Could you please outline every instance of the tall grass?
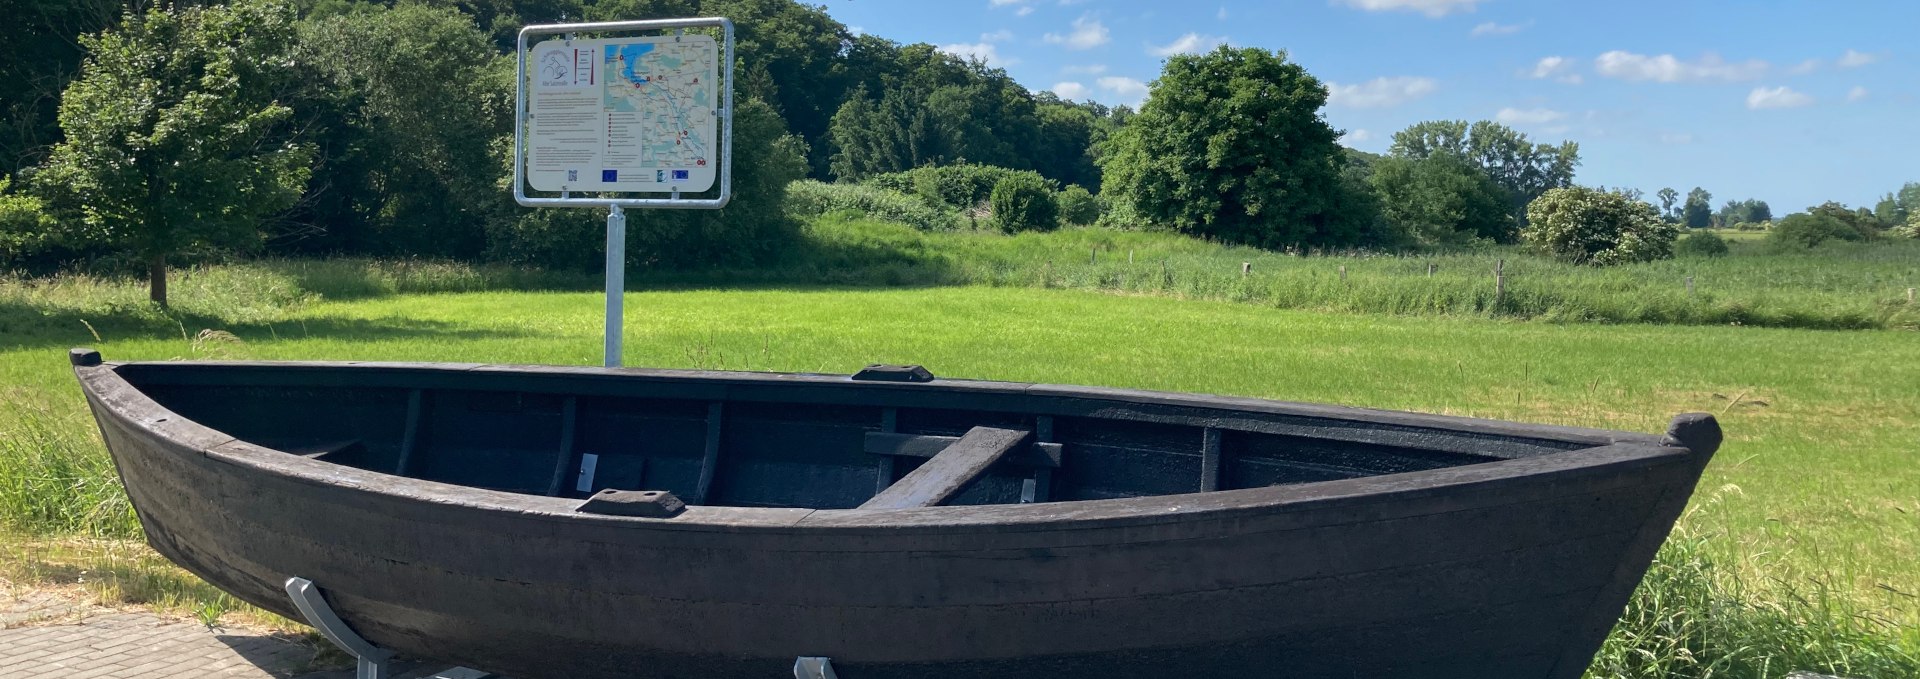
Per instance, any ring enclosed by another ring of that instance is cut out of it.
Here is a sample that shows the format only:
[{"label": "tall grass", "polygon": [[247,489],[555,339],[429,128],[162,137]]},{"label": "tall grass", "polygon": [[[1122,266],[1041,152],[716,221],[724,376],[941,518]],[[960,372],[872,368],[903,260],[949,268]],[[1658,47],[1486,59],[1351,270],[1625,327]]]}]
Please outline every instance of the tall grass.
[{"label": "tall grass", "polygon": [[139,526],[93,424],[82,409],[58,408],[33,400],[25,389],[14,387],[0,393],[12,405],[0,411],[0,476],[0,533],[19,532],[122,538],[139,536]]},{"label": "tall grass", "polygon": [[[1384,314],[1495,316],[1550,321],[1771,326],[1828,329],[1920,329],[1920,305],[1907,303],[1906,290],[1920,285],[1920,242],[1846,244],[1803,252],[1775,252],[1758,243],[1735,244],[1734,256],[1675,260],[1601,268],[1566,264],[1511,248],[1436,255],[1355,254],[1306,256],[1215,244],[1171,234],[1084,228],[1009,236],[977,232],[924,233],[898,224],[828,214],[809,228],[816,251],[875,253],[918,258],[922,283],[1074,288],[1244,302],[1291,309]],[[847,262],[818,273],[856,281],[859,262]],[[1504,295],[1496,291],[1495,270],[1505,273]]]},{"label": "tall grass", "polygon": [[[1723,501],[1729,488],[1695,505],[1671,534],[1586,674],[1589,679],[1777,679],[1797,670],[1871,679],[1920,677],[1920,631],[1904,628],[1878,611],[1868,610],[1823,574],[1796,581],[1775,580],[1756,583],[1743,570],[1724,567],[1728,558],[1782,559],[1788,554],[1750,553],[1730,557],[1726,549],[1713,549],[1710,544],[1733,539],[1694,517]],[[1798,558],[1817,559],[1819,555],[1794,555]]]}]

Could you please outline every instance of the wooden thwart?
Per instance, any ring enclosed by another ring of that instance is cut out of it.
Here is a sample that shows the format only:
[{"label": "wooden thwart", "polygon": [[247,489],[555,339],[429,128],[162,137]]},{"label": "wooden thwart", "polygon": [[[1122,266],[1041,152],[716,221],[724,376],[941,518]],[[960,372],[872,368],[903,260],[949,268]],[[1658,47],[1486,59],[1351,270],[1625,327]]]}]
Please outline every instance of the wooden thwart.
[{"label": "wooden thwart", "polygon": [[[865,437],[864,450],[868,453],[884,456],[895,456],[929,458],[936,456],[961,439],[961,437],[883,432],[868,432]],[[1061,466],[1062,454],[1062,444],[1050,442],[1038,442],[1017,448],[1007,459],[1008,464],[1030,467],[1057,468]]]},{"label": "wooden thwart", "polygon": [[1030,431],[975,427],[925,463],[860,506],[861,509],[892,509],[937,506],[951,498],[984,473],[995,463],[1029,440],[1032,435]]}]

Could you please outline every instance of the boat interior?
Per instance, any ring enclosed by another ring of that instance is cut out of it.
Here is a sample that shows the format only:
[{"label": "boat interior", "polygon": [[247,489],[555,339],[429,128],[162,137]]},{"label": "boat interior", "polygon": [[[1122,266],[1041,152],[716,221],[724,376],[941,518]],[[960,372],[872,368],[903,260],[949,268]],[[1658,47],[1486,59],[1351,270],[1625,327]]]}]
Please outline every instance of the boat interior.
[{"label": "boat interior", "polygon": [[354,365],[135,363],[116,366],[117,373],[164,408],[240,440],[319,461],[387,474],[522,494],[583,498],[607,491],[668,491],[685,504],[833,509],[1076,501],[1299,484],[1467,465],[1592,447],[1595,443],[1363,418],[1295,412],[1206,397],[1155,400],[1136,393],[1006,383],[935,380],[916,367],[877,367],[854,377],[652,371],[632,375],[593,370],[395,368]]}]

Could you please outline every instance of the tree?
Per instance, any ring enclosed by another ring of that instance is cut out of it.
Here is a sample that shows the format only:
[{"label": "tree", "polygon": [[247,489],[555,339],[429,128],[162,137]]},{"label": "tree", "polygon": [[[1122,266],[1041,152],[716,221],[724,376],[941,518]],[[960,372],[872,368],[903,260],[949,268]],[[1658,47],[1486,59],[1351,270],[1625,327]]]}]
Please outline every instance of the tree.
[{"label": "tree", "polygon": [[298,246],[310,252],[347,251],[383,254],[471,257],[483,252],[485,212],[501,207],[500,168],[493,160],[492,143],[511,134],[512,60],[492,53],[488,37],[466,16],[451,9],[409,4],[301,22],[295,52],[303,87],[295,108],[318,152],[311,192],[295,217],[311,222]]},{"label": "tree", "polygon": [[1382,216],[1420,243],[1430,245],[1456,243],[1477,238],[1510,243],[1517,234],[1517,225],[1508,207],[1508,193],[1467,160],[1448,152],[1420,158],[1392,157],[1382,158],[1373,164],[1370,184],[1379,201]]},{"label": "tree", "polygon": [[1653,206],[1616,193],[1581,187],[1551,189],[1528,206],[1529,224],[1522,233],[1526,240],[1557,258],[1574,263],[1604,265],[1658,260],[1671,257],[1673,243],[1678,234],[1677,228],[1660,220]]},{"label": "tree", "polygon": [[288,55],[294,32],[293,8],[270,0],[242,0],[227,6],[149,11],[123,18],[122,28],[82,38],[89,54],[79,77],[63,94],[59,118],[66,139],[56,147],[36,182],[78,206],[85,231],[72,236],[127,250],[147,264],[151,300],[167,305],[167,257],[193,247],[237,248],[259,243],[261,220],[288,208],[298,199],[308,178],[309,147],[293,142],[285,129],[293,111],[277,100],[291,80]]},{"label": "tree", "polygon": [[1443,152],[1452,154],[1470,161],[1508,192],[1512,211],[1520,217],[1526,205],[1549,189],[1571,186],[1574,172],[1579,163],[1578,145],[1571,141],[1557,145],[1533,143],[1525,134],[1495,122],[1429,121],[1416,124],[1395,134],[1389,153],[1395,156],[1422,158]]},{"label": "tree", "polygon": [[1688,193],[1682,209],[1682,223],[1689,228],[1706,228],[1710,226],[1713,212],[1710,205],[1711,194],[1702,188],[1696,187]]},{"label": "tree", "polygon": [[1660,215],[1664,220],[1674,222],[1679,221],[1679,216],[1675,208],[1679,201],[1679,193],[1671,188],[1661,188],[1657,195],[1660,202]]},{"label": "tree", "polygon": [[1087,225],[1096,222],[1100,215],[1100,208],[1097,199],[1086,189],[1079,185],[1069,185],[1056,196],[1061,218],[1068,223],[1076,225]]},{"label": "tree", "polygon": [[1104,173],[1102,194],[1124,203],[1126,212],[1189,234],[1269,248],[1334,243],[1353,239],[1362,226],[1350,222],[1339,209],[1343,156],[1336,133],[1318,114],[1327,99],[1327,88],[1299,65],[1288,62],[1284,52],[1222,46],[1205,55],[1178,55],[1168,58],[1141,111],[1106,143],[1099,162]]}]

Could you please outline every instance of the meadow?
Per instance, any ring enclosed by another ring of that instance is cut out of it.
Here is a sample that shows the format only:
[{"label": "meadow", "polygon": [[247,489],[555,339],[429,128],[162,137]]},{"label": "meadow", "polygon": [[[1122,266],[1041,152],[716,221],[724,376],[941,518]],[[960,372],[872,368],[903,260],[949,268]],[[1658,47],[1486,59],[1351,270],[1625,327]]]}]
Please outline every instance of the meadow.
[{"label": "meadow", "polygon": [[[699,275],[641,273],[626,302],[628,365],[844,373],[871,362],[921,363],[943,376],[1106,385],[1251,396],[1658,432],[1674,412],[1707,411],[1718,414],[1729,436],[1683,522],[1591,673],[1593,677],[1779,677],[1796,668],[1856,677],[1920,677],[1920,464],[1920,337],[1908,330],[1735,327],[1729,323],[1621,323],[1601,315],[1528,314],[1466,306],[1341,306],[1335,266],[1349,266],[1349,291],[1408,278],[1421,285],[1427,259],[1369,256],[1303,257],[1238,250],[1157,234],[1081,230],[1013,237],[906,232],[859,220],[820,220],[805,260],[773,268]],[[0,580],[26,587],[76,588],[113,601],[141,602],[210,619],[228,615],[269,622],[147,552],[64,362],[65,347],[95,345],[112,361],[200,358],[401,360],[598,364],[600,322],[598,277],[437,263],[337,261],[245,263],[188,270],[175,283],[173,311],[152,309],[132,280],[80,276],[0,282],[0,564]],[[1913,280],[1914,254],[1888,246],[1890,253],[1825,252],[1797,257],[1750,252],[1692,267],[1685,260],[1609,271],[1564,271],[1514,253],[1451,254],[1436,261],[1461,277],[1434,285],[1469,286],[1500,257],[1515,278],[1557,271],[1582,286],[1559,295],[1593,295],[1626,310],[1680,271],[1710,271],[1751,281],[1771,309],[1804,308],[1805,319],[1837,318],[1839,301]],[[1229,268],[1190,284],[1132,285],[1129,271],[1159,272],[1158,258],[1172,271]],[[1903,327],[1883,296],[1858,308],[1866,328]],[[1253,261],[1255,275],[1240,277],[1240,261]]]}]

